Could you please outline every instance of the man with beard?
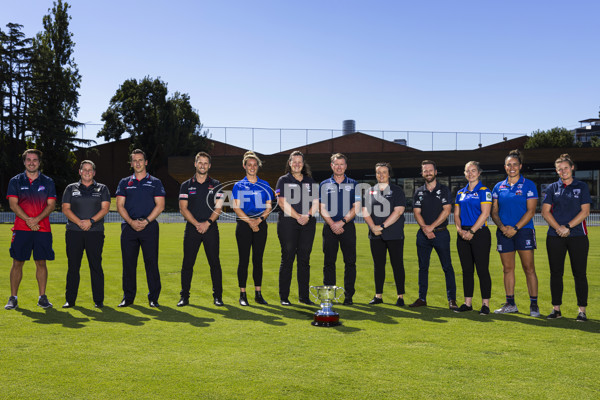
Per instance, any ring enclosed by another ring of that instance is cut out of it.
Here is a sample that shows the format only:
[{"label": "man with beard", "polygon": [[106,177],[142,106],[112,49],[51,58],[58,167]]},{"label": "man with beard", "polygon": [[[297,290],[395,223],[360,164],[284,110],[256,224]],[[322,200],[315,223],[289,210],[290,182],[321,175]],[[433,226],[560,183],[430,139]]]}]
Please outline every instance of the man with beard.
[{"label": "man with beard", "polygon": [[447,220],[451,211],[450,192],[448,187],[437,182],[437,171],[435,162],[425,159],[422,163],[422,175],[426,184],[416,189],[413,200],[413,209],[415,218],[420,227],[417,233],[417,248],[419,267],[419,297],[409,307],[418,307],[427,305],[426,299],[428,287],[428,274],[432,249],[436,249],[445,277],[448,303],[451,310],[457,309],[456,298],[456,289],[455,278],[451,260],[450,235],[447,229]]},{"label": "man with beard", "polygon": [[5,309],[14,309],[18,307],[17,293],[22,278],[25,261],[30,259],[32,252],[34,258],[39,291],[39,296],[37,305],[43,308],[51,308],[52,306],[45,293],[48,274],[46,260],[54,260],[55,256],[52,246],[52,237],[49,216],[56,206],[56,192],[53,180],[40,172],[42,152],[36,149],[28,149],[21,155],[26,171],[17,175],[10,180],[7,193],[10,208],[15,214],[15,220],[10,250],[10,254],[13,260],[10,276],[11,295]]},{"label": "man with beard", "polygon": [[211,165],[211,156],[205,152],[199,152],[195,158],[195,166],[196,172],[192,178],[184,182],[180,187],[179,202],[180,212],[187,222],[185,229],[183,245],[184,254],[181,272],[181,285],[180,300],[176,305],[180,307],[188,305],[194,264],[201,244],[204,243],[204,250],[209,264],[213,288],[213,298],[215,306],[223,306],[222,297],[222,271],[219,256],[219,230],[216,222],[222,210],[223,202],[220,182],[207,175]]}]

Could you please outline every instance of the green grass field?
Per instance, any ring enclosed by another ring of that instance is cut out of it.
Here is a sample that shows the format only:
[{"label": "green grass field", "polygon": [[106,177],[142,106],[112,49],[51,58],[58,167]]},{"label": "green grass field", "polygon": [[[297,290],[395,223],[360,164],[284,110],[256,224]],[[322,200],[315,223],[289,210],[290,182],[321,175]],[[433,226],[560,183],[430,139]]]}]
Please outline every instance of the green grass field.
[{"label": "green grass field", "polygon": [[[163,288],[159,310],[149,308],[146,299],[147,288],[142,263],[138,267],[138,295],[133,306],[122,310],[116,307],[122,297],[119,224],[108,224],[104,256],[106,291],[105,309],[93,308],[87,263],[83,267],[77,308],[63,310],[66,267],[64,244],[64,225],[53,225],[56,260],[49,263],[48,296],[56,308],[44,310],[36,306],[37,292],[33,261],[26,263],[19,295],[19,308],[14,311],[0,310],[1,399],[186,399],[191,398],[214,399],[421,399],[442,398],[465,399],[559,398],[598,399],[600,387],[597,376],[600,357],[600,263],[599,228],[590,228],[591,248],[588,270],[590,287],[588,323],[575,323],[576,305],[572,275],[567,264],[562,320],[535,319],[523,314],[480,316],[476,313],[459,314],[448,311],[442,270],[435,254],[432,258],[428,307],[416,309],[394,307],[395,293],[391,269],[388,265],[383,305],[367,306],[374,293],[373,270],[365,225],[358,225],[358,273],[354,306],[334,305],[344,324],[331,329],[310,326],[315,307],[301,306],[281,307],[278,300],[279,245],[274,224],[270,224],[262,291],[270,306],[257,306],[250,295],[251,307],[239,307],[236,271],[237,257],[233,224],[221,224],[221,261],[223,266],[225,307],[213,307],[207,262],[201,249],[192,284],[191,306],[180,308],[175,306],[179,298],[183,224],[161,224],[160,261]],[[536,261],[540,287],[539,301],[543,315],[550,312],[549,274],[545,248],[545,228],[539,227]],[[407,304],[417,298],[416,225],[408,225],[405,249]],[[1,272],[0,297],[3,306],[9,295],[10,225],[0,225]],[[504,301],[501,266],[497,252],[491,251],[491,270],[493,282],[492,309]],[[321,234],[318,226],[312,258],[311,285],[322,284]],[[523,312],[529,308],[523,271],[518,269],[516,300]],[[452,253],[461,305],[462,281],[457,252]],[[298,303],[294,272],[291,301]],[[339,256],[337,281],[342,282],[343,267]],[[481,306],[477,280],[474,307]]]}]

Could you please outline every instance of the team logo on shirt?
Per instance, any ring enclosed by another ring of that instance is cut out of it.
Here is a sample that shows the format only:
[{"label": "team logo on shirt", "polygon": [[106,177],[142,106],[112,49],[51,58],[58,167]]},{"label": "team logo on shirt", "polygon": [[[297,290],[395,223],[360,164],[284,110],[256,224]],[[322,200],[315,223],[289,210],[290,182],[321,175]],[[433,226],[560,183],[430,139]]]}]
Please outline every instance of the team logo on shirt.
[{"label": "team logo on shirt", "polygon": [[529,197],[533,196],[533,192],[532,191],[528,191],[527,194],[528,198]]},{"label": "team logo on shirt", "polygon": [[525,241],[526,245],[527,246],[531,246],[531,240],[527,240]]},{"label": "team logo on shirt", "polygon": [[81,196],[81,192],[79,190],[75,190],[72,192],[72,196],[76,197],[80,197]]},{"label": "team logo on shirt", "polygon": [[486,195],[486,201],[490,201],[492,200],[492,196],[491,192],[487,192]]},{"label": "team logo on shirt", "polygon": [[581,189],[575,189],[574,188],[573,193],[574,198],[579,198],[581,191]]},{"label": "team logo on shirt", "polygon": [[522,191],[523,190],[517,190],[515,193],[516,196],[521,196],[523,194]]},{"label": "team logo on shirt", "polygon": [[38,189],[38,192],[43,191],[45,190],[45,186],[41,185],[40,185]]}]

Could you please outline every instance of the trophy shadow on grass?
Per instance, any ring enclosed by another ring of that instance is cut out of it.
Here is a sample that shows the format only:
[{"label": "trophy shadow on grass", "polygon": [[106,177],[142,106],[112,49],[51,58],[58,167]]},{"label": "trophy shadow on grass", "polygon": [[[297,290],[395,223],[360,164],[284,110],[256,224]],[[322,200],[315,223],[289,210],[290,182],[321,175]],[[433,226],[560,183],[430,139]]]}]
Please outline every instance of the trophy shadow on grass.
[{"label": "trophy shadow on grass", "polygon": [[[278,326],[286,326],[285,322],[279,317],[271,315],[267,315],[253,312],[251,306],[239,306],[239,307],[226,304],[221,307],[210,308],[202,306],[189,304],[187,307],[189,307],[219,315],[224,318],[236,320],[240,320],[259,321],[269,325]],[[264,309],[262,306],[256,309]]]},{"label": "trophy shadow on grass", "polygon": [[86,327],[85,322],[89,322],[89,318],[78,318],[72,315],[68,312],[59,311],[53,308],[49,308],[42,311],[35,311],[21,308],[17,308],[17,311],[23,315],[32,319],[32,322],[46,325],[59,324],[66,328],[80,329]]},{"label": "trophy shadow on grass", "polygon": [[171,307],[166,306],[162,306],[158,308],[149,308],[137,305],[129,306],[135,309],[146,315],[150,316],[157,320],[166,322],[187,323],[195,327],[206,327],[210,326],[210,323],[215,322],[215,318],[206,318],[198,317]]},{"label": "trophy shadow on grass", "polygon": [[122,323],[133,326],[142,326],[145,322],[150,320],[150,318],[135,316],[128,313],[129,312],[122,311],[106,306],[100,309],[89,309],[76,306],[73,308],[89,317],[91,320],[99,322]]}]

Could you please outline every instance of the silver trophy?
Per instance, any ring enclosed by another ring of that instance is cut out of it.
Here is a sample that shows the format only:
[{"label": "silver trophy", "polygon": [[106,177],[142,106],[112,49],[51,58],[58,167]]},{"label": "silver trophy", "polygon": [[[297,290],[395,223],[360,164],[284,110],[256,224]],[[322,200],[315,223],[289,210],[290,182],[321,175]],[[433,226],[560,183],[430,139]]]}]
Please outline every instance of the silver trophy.
[{"label": "silver trophy", "polygon": [[343,287],[331,286],[310,286],[310,293],[316,301],[320,302],[320,309],[314,315],[314,320],[311,324],[315,326],[330,327],[340,325],[339,318],[339,314],[332,309],[332,302],[338,300],[344,292]]}]

